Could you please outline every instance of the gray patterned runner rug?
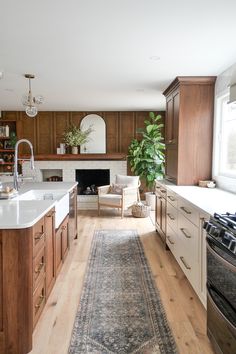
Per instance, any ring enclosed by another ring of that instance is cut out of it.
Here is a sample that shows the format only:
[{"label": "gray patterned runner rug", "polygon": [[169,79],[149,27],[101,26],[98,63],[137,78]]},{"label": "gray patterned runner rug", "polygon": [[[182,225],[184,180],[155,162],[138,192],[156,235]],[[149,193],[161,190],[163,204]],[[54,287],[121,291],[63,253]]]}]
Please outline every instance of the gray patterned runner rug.
[{"label": "gray patterned runner rug", "polygon": [[158,291],[155,286],[144,252],[139,236],[135,230],[100,230],[95,232],[85,281],[78,312],[75,321],[69,350],[69,354],[78,354],[82,353],[91,354],[173,354],[177,353],[175,342],[168,324]]}]

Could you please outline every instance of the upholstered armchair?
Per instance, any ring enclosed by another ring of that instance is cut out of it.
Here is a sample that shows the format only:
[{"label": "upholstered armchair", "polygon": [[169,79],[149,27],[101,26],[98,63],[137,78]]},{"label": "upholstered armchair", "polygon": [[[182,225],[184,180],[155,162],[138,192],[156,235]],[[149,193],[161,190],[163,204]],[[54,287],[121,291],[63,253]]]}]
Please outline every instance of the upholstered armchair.
[{"label": "upholstered armchair", "polygon": [[140,200],[139,190],[140,182],[138,176],[133,176],[117,175],[116,180],[114,184],[98,187],[98,215],[100,215],[100,210],[102,206],[113,208],[117,208],[121,210],[121,216],[123,219],[125,209],[129,208],[136,202]]}]

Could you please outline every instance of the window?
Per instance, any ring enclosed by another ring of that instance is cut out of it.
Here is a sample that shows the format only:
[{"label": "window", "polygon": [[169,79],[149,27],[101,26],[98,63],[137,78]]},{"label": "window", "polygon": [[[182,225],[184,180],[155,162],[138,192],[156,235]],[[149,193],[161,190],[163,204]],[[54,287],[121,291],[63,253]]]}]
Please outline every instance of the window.
[{"label": "window", "polygon": [[214,149],[214,162],[213,175],[218,184],[218,186],[224,189],[236,192],[236,104],[232,103],[228,105],[229,98],[229,94],[228,92],[223,95],[217,98],[216,103],[216,117],[215,126]]}]

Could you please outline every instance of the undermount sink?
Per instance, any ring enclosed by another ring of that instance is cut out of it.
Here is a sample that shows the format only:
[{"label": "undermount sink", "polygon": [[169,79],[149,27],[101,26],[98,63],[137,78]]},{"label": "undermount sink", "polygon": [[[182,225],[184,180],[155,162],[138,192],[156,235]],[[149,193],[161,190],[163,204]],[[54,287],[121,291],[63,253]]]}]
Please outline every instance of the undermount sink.
[{"label": "undermount sink", "polygon": [[69,194],[67,191],[59,190],[33,190],[33,189],[18,196],[14,199],[25,201],[30,200],[40,201],[45,200],[54,200],[56,201],[55,208],[55,228],[58,228],[61,223],[69,212]]}]

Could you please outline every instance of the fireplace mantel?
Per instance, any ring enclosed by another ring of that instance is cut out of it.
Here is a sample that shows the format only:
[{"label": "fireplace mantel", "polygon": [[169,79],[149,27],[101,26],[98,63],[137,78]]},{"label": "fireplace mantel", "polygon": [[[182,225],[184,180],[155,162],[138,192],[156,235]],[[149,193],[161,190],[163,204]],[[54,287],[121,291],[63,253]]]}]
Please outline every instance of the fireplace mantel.
[{"label": "fireplace mantel", "polygon": [[[36,161],[82,161],[109,160],[123,161],[127,159],[127,155],[123,153],[100,154],[91,154],[87,153],[85,154],[44,154],[36,155],[34,156]],[[30,155],[21,155],[22,156],[19,158],[25,159],[23,158],[28,159]]]}]

